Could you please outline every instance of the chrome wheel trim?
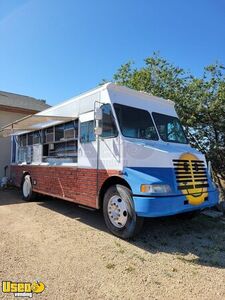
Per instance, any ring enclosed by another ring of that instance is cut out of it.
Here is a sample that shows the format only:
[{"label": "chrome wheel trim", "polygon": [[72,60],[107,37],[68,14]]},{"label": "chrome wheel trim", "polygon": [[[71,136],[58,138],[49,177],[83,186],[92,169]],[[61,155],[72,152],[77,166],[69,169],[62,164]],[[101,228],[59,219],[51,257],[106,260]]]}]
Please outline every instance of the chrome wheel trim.
[{"label": "chrome wheel trim", "polygon": [[31,182],[29,178],[27,177],[25,177],[25,179],[23,183],[23,193],[24,197],[28,198],[27,197],[29,196],[31,189]]},{"label": "chrome wheel trim", "polygon": [[114,226],[118,228],[122,228],[126,225],[128,217],[128,211],[126,202],[118,195],[114,195],[109,199],[107,210],[109,219]]}]

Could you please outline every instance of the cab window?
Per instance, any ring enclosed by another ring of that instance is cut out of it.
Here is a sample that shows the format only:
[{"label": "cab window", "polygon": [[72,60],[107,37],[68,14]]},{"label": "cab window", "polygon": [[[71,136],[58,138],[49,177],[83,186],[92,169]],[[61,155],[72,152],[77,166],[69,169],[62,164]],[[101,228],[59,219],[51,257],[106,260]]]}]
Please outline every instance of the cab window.
[{"label": "cab window", "polygon": [[92,120],[90,121],[80,123],[80,142],[83,143],[88,143],[94,141],[95,141],[96,137],[95,139],[94,126],[94,121]]},{"label": "cab window", "polygon": [[119,134],[118,133],[115,121],[113,114],[112,109],[110,104],[105,104],[100,108],[102,108],[103,116],[102,120],[100,123],[102,126],[102,133],[101,137],[106,138],[110,138],[115,137]]},{"label": "cab window", "polygon": [[126,137],[134,138],[138,139],[157,140],[158,140],[158,136],[154,125],[150,114],[147,110],[145,110],[138,108],[128,106],[115,103],[114,106],[117,117],[122,134]]},{"label": "cab window", "polygon": [[187,143],[187,139],[184,132],[183,128],[178,118],[171,116],[163,114],[153,112],[153,117],[157,127],[159,133],[162,140],[168,142],[181,143],[185,144]]}]

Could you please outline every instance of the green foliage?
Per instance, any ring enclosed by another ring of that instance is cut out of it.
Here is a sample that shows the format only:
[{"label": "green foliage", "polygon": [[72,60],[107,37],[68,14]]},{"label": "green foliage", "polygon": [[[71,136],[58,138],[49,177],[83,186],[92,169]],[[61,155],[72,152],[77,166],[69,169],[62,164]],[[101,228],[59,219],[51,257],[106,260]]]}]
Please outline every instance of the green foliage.
[{"label": "green foliage", "polygon": [[215,172],[225,179],[225,67],[217,63],[205,67],[202,76],[198,78],[181,68],[176,66],[160,56],[157,52],[152,55],[144,60],[145,65],[139,68],[135,68],[134,63],[130,61],[120,67],[113,77],[114,81],[119,84],[141,91],[145,91],[154,95],[175,101],[177,111],[192,145],[207,155],[207,159],[211,160]]}]

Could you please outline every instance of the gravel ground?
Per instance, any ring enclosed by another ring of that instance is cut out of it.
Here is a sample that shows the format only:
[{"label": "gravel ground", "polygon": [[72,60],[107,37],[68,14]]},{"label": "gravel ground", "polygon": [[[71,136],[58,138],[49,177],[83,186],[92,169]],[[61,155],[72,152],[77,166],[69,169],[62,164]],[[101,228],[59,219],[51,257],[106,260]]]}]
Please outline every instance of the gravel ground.
[{"label": "gravel ground", "polygon": [[[202,215],[192,220],[186,221],[174,217],[161,219],[148,220],[138,238],[128,242],[115,237],[108,233],[100,212],[85,210],[72,203],[55,199],[43,198],[38,202],[25,203],[21,200],[17,190],[0,192],[0,252],[1,256],[0,265],[0,280],[19,281],[33,281],[37,279],[45,283],[46,289],[42,294],[34,295],[35,299],[71,300],[78,299],[197,299],[225,299],[225,220],[221,217],[215,219]],[[0,292],[0,298],[7,299],[17,299],[12,295],[7,295]]]}]

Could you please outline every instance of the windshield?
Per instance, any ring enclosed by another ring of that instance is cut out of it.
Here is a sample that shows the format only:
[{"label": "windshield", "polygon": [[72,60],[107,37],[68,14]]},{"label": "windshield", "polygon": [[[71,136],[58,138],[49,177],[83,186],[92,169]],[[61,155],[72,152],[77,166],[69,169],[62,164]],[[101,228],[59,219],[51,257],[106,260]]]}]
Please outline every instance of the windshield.
[{"label": "windshield", "polygon": [[158,140],[158,137],[155,126],[154,127],[153,121],[148,111],[141,109],[128,106],[119,104],[114,104],[114,107],[118,120],[122,134],[127,137],[142,139],[154,140]]},{"label": "windshield", "polygon": [[155,122],[159,133],[161,138],[161,139],[167,142],[181,143],[186,144],[187,140],[181,124],[178,118],[171,116],[158,113],[152,113]]}]

